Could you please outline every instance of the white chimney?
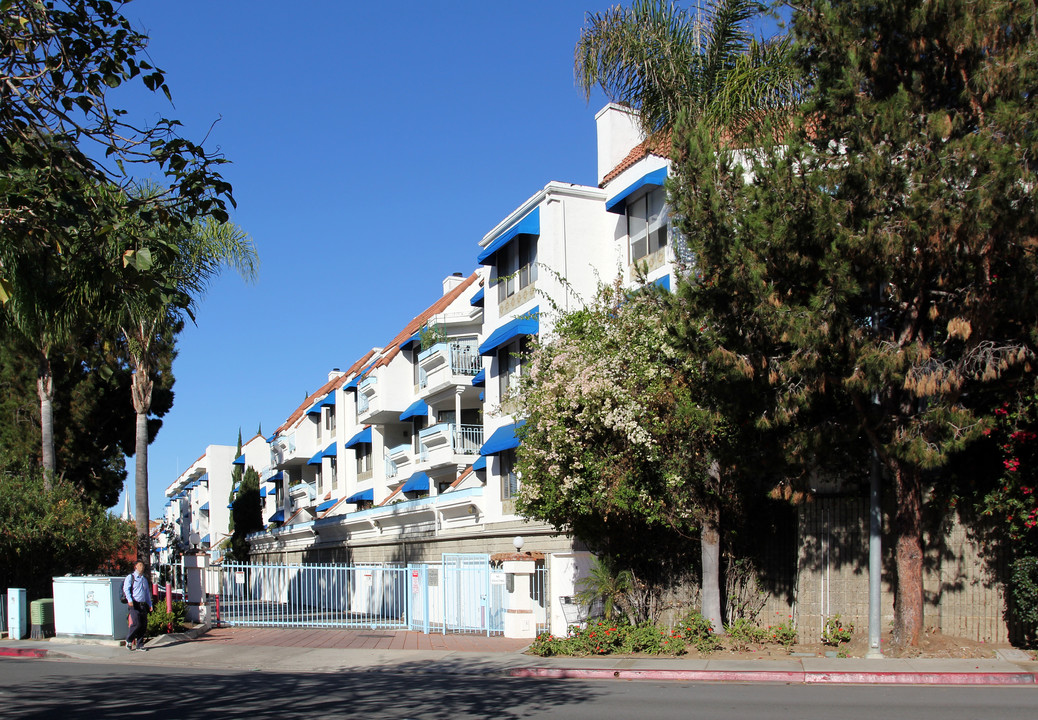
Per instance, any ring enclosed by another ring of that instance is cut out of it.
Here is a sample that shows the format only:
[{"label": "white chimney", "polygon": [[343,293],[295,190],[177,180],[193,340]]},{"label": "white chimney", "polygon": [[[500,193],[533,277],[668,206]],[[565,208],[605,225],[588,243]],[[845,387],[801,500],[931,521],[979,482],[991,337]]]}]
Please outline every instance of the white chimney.
[{"label": "white chimney", "polygon": [[640,144],[644,139],[639,126],[637,112],[631,109],[611,102],[595,115],[597,130],[598,182],[600,185],[604,177],[624,159],[636,145]]},{"label": "white chimney", "polygon": [[443,294],[444,296],[464,282],[465,278],[460,272],[455,272],[443,280]]},{"label": "white chimney", "polygon": [[328,374],[328,380],[330,381],[343,375],[343,372],[338,368],[333,368]]}]

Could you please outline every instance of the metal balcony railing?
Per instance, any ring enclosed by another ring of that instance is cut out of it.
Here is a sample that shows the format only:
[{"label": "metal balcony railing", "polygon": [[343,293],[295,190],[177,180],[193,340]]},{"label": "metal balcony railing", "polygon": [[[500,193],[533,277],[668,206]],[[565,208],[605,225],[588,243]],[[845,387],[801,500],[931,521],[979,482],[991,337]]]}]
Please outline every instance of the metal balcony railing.
[{"label": "metal balcony railing", "polygon": [[458,425],[455,429],[453,438],[454,450],[456,454],[477,454],[483,443],[483,427],[480,425]]},{"label": "metal balcony railing", "polygon": [[453,374],[475,376],[482,368],[482,359],[475,344],[451,343],[449,348],[451,368]]},{"label": "metal balcony railing", "polygon": [[385,478],[391,478],[396,477],[398,473],[398,469],[396,463],[388,457],[385,460]]}]

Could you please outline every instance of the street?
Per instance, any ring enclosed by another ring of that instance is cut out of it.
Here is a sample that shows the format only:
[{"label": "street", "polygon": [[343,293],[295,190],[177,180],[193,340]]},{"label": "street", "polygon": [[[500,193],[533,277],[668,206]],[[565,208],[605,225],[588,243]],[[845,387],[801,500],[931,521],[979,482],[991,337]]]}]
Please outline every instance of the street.
[{"label": "street", "polygon": [[738,720],[777,717],[804,720],[876,720],[891,719],[934,720],[1034,718],[1038,697],[1037,687],[890,687],[661,683],[657,682],[520,680],[485,674],[431,674],[420,663],[395,665],[392,671],[317,673],[224,671],[199,668],[162,668],[152,665],[1,659],[0,664],[0,713],[5,718],[148,718],[179,719],[229,717],[265,719],[345,717],[406,719],[521,718],[563,717],[574,720],[595,720],[640,718]]}]

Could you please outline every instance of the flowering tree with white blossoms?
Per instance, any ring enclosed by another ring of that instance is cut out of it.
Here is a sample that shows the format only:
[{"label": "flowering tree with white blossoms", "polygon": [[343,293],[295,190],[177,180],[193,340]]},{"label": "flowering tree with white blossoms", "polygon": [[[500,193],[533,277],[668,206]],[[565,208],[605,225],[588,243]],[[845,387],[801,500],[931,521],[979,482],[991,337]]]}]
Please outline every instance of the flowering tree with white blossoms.
[{"label": "flowering tree with white blossoms", "polygon": [[696,401],[703,367],[692,354],[674,349],[665,320],[672,297],[666,299],[656,287],[629,293],[616,286],[603,288],[588,308],[560,315],[550,341],[535,345],[516,398],[518,413],[527,421],[520,431],[522,442],[517,452],[517,468],[522,479],[517,508],[523,514],[568,531],[617,568],[643,569],[664,566],[698,534],[703,558],[702,613],[722,632],[719,581],[719,529],[722,510],[733,495],[712,460],[712,450],[724,435],[719,419]]}]

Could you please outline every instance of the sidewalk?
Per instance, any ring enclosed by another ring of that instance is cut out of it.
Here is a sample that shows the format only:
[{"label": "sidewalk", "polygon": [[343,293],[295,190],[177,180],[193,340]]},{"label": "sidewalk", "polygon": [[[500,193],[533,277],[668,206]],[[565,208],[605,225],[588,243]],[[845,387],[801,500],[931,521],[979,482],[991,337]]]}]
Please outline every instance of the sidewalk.
[{"label": "sidewalk", "polygon": [[0,656],[76,662],[134,664],[254,671],[434,673],[442,675],[473,674],[552,679],[667,680],[702,682],[750,682],[876,684],[1038,685],[1038,664],[1022,653],[982,660],[928,659],[843,659],[816,657],[791,657],[779,660],[719,660],[652,657],[638,658],[596,657],[541,658],[523,654],[527,641],[472,635],[425,635],[418,633],[357,630],[222,628],[199,633],[167,636],[150,640],[148,652],[131,653],[118,643],[55,638],[46,641],[0,640]]}]

